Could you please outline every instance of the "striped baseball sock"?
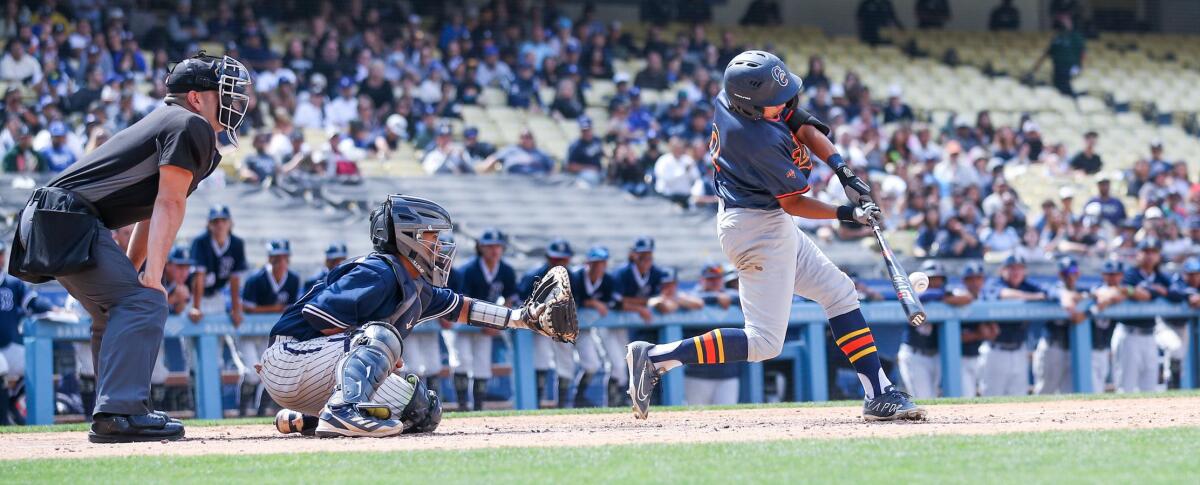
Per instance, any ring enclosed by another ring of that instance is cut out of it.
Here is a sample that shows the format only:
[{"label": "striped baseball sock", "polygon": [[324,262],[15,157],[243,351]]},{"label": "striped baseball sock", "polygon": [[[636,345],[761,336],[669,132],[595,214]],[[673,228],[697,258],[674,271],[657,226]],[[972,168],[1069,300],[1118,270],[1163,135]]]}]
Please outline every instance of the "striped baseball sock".
[{"label": "striped baseball sock", "polygon": [[830,319],[830,324],[836,344],[847,357],[857,373],[863,387],[867,400],[883,393],[883,389],[891,385],[881,366],[873,336],[859,308]]},{"label": "striped baseball sock", "polygon": [[666,344],[655,345],[649,352],[650,359],[661,373],[685,364],[719,364],[748,360],[748,342],[744,330],[733,328],[713,330],[702,335]]}]

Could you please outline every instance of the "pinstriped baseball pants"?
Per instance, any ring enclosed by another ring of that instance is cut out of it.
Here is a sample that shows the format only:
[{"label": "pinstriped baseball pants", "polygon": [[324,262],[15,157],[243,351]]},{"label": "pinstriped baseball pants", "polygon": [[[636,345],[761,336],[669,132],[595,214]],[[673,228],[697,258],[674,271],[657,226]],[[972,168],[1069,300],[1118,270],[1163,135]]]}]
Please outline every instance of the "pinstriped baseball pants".
[{"label": "pinstriped baseball pants", "polygon": [[[338,334],[300,342],[289,337],[279,336],[263,355],[258,373],[268,393],[281,406],[304,414],[317,416],[333,394],[337,380],[336,371],[338,364],[351,347],[351,338],[349,334]],[[387,377],[371,399],[375,402],[387,405],[395,415],[399,415],[411,399],[414,388],[400,375],[393,373]]]}]

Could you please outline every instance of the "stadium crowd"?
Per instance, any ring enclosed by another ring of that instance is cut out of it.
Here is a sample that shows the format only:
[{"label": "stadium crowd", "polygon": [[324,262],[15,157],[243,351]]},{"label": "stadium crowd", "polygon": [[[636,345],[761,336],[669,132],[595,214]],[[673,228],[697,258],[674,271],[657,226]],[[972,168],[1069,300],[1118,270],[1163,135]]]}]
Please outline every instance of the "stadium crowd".
[{"label": "stadium crowd", "polygon": [[[728,60],[748,47],[727,30],[714,37],[702,23],[672,37],[654,25],[638,40],[616,22],[600,22],[589,5],[577,19],[563,15],[552,0],[521,8],[520,2],[493,1],[477,9],[449,8],[437,2],[418,2],[415,9],[377,2],[318,2],[314,12],[286,3],[279,9],[258,8],[253,2],[219,2],[203,12],[184,0],[157,21],[119,7],[100,8],[96,2],[7,0],[0,19],[0,38],[5,39],[0,78],[6,87],[0,111],[0,172],[21,174],[56,173],[160,105],[169,63],[213,44],[253,69],[256,101],[245,125],[250,145],[228,181],[308,187],[361,181],[360,161],[376,159],[390,162],[403,147],[414,149],[425,172],[453,176],[498,172],[526,175],[570,174],[584,185],[613,184],[635,196],[661,196],[690,211],[716,211],[708,147],[712,103]],[[888,228],[915,232],[914,256],[966,260],[962,288],[946,288],[948,275],[932,262],[933,290],[925,298],[959,306],[977,300],[1056,300],[1072,308],[1072,321],[1084,321],[1075,304],[1089,298],[1100,308],[1120,301],[1161,299],[1200,306],[1200,239],[1200,189],[1184,161],[1169,160],[1167,148],[1155,141],[1127,173],[1110,170],[1095,149],[1096,133],[1087,133],[1083,151],[1069,154],[1061,140],[1044,140],[1036,123],[1026,117],[1013,126],[996,125],[986,110],[934,126],[906,104],[901,86],[866,86],[852,69],[840,79],[832,79],[817,55],[798,71],[805,83],[800,105],[830,125],[834,142],[857,172],[872,182]],[[211,312],[228,312],[236,324],[247,311],[271,312],[303,293],[299,277],[286,268],[290,246],[283,239],[268,247],[269,265],[250,276],[242,244],[228,243],[230,211],[214,208],[207,233],[172,256],[173,304],[194,319]],[[611,295],[579,303],[600,312],[633,311],[652,321],[655,313],[736,304],[736,277],[718,265],[706,265],[694,291],[676,281],[676,270],[652,265],[653,240],[633,243],[628,264],[605,248],[589,248],[575,273],[589,288],[611,278]],[[455,131],[464,106],[477,105],[490,87],[502,90],[507,107],[578,123],[580,135],[563,154],[539,149],[537,133],[525,128],[511,146],[495,146],[481,140],[477,126]],[[566,388],[582,388],[603,368],[612,368],[607,403],[622,401],[624,353],[614,351],[630,336],[610,329],[593,350],[578,349],[580,370],[557,371],[575,380],[558,391],[559,405],[570,405]],[[473,365],[466,356],[485,349],[445,333],[443,339],[460,407],[480,406],[492,363]],[[936,363],[936,325],[906,331],[898,365],[909,390],[921,398],[936,393],[938,380],[913,362]],[[1096,174],[1094,196],[1066,188],[1032,208],[1005,175],[1014,167],[1035,167],[1062,178]],[[980,355],[980,342],[991,343],[991,366],[1017,371],[998,356],[1024,354],[1027,327],[981,324],[964,331],[964,358]],[[1038,392],[1069,391],[1060,374],[1065,371],[1063,322],[1049,322],[1033,358]],[[1123,322],[1102,330],[1097,319],[1097,352],[1113,349],[1114,368],[1149,369],[1150,351],[1118,346],[1113,327],[1134,341],[1145,336],[1146,322]],[[825,241],[868,239],[869,228],[839,222],[797,220],[798,225]],[[242,413],[269,408],[253,376],[253,349],[236,362],[243,376]],[[586,116],[586,92],[599,80],[615,84],[603,124]],[[835,203],[845,196],[825,165],[816,163],[811,178],[813,196]],[[1050,289],[1025,281],[1025,263],[1056,263],[1063,283]],[[1101,285],[1085,291],[1076,284],[1082,258],[1106,259]],[[9,305],[0,348],[17,348],[22,307]],[[539,346],[538,369],[542,389],[555,362],[571,361],[554,348]],[[479,263],[494,268],[503,253],[504,239],[480,240]],[[692,378],[736,383],[737,368],[688,370]],[[1029,386],[990,384],[985,380],[967,392],[1024,393]],[[1130,373],[1113,373],[1117,390],[1144,389],[1144,372],[1123,386]],[[645,59],[639,72],[618,72],[613,61]],[[562,265],[573,261],[569,245],[546,250]],[[330,265],[345,257],[345,247],[334,244],[325,255]],[[428,378],[442,375],[440,354],[422,371]],[[1169,349],[1165,375],[1178,377],[1178,359]],[[643,102],[645,90],[673,93],[664,100]],[[1002,262],[998,275],[987,275],[978,261]],[[510,302],[521,299],[515,273],[510,294],[496,295]],[[204,244],[243,254],[209,254]],[[604,265],[611,260],[623,264],[609,275]],[[988,363],[968,366],[987,377]],[[710,390],[706,399],[737,394]],[[879,296],[864,286],[864,300]],[[1124,368],[1121,359],[1141,359]],[[885,89],[886,101],[871,94]]]}]

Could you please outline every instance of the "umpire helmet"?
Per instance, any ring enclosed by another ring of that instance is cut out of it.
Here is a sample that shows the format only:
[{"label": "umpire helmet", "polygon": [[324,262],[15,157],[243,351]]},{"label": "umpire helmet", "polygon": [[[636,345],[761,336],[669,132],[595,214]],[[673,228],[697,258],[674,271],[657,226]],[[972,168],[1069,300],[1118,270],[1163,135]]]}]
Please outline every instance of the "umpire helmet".
[{"label": "umpire helmet", "polygon": [[233,148],[237,147],[236,131],[243,121],[249,105],[248,87],[251,83],[248,69],[240,62],[229,56],[216,57],[208,55],[203,51],[170,67],[165,82],[168,92],[177,94],[192,91],[218,91],[220,102],[218,121],[226,129],[225,134]]},{"label": "umpire helmet", "polygon": [[727,66],[724,72],[724,89],[731,107],[736,111],[755,120],[763,118],[763,107],[781,105],[787,103],[796,97],[801,88],[802,82],[801,78],[790,72],[784,62],[773,54],[758,50],[748,50],[734,57]]},{"label": "umpire helmet", "polygon": [[452,230],[452,221],[447,211],[439,205],[426,199],[393,193],[370,214],[371,238],[375,250],[404,257],[411,261],[424,280],[435,286],[445,286],[450,272],[456,246],[439,238],[428,240],[422,237],[424,233],[433,232],[440,234]]}]

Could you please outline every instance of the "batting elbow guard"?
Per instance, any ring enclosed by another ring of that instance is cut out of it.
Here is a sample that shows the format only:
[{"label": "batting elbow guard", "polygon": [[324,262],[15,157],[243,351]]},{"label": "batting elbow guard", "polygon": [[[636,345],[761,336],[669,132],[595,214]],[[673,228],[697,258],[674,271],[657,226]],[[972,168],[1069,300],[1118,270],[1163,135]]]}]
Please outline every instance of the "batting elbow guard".
[{"label": "batting elbow guard", "polygon": [[790,133],[796,133],[805,125],[811,125],[827,137],[831,131],[830,127],[822,122],[813,115],[802,108],[798,107],[792,107],[784,113],[782,117],[784,122],[788,126]]}]

